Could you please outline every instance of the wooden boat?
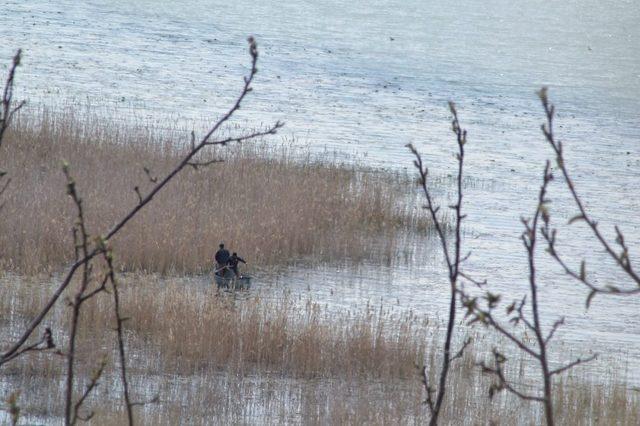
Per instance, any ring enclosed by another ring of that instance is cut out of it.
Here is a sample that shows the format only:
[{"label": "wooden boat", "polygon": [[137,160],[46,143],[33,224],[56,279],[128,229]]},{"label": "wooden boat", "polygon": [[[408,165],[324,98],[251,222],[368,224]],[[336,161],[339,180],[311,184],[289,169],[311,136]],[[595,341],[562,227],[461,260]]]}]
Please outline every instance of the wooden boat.
[{"label": "wooden boat", "polygon": [[214,273],[214,277],[216,284],[219,289],[222,288],[235,290],[238,289],[246,290],[250,288],[251,284],[251,277],[243,275],[236,276],[234,272],[226,268],[221,271],[217,271]]}]

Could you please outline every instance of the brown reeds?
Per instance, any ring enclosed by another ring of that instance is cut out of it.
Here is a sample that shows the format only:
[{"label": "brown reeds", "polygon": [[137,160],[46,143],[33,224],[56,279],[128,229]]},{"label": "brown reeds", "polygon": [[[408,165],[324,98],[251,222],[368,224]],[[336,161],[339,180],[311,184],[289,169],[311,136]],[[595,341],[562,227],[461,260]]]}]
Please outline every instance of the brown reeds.
[{"label": "brown reeds", "polygon": [[[428,421],[414,365],[426,362],[429,372],[437,372],[438,325],[410,312],[395,312],[372,305],[350,313],[331,311],[317,301],[297,298],[271,299],[259,294],[220,294],[188,279],[162,279],[155,276],[128,275],[120,281],[123,314],[130,319],[124,323],[129,359],[129,375],[134,391],[141,398],[159,397],[159,402],[136,413],[141,424],[173,424],[187,421],[193,424],[227,423],[388,424],[414,424]],[[440,420],[442,424],[540,424],[544,415],[539,404],[522,402],[505,393],[488,402],[483,396],[491,378],[482,376],[474,364],[488,355],[483,355],[479,340],[472,344],[450,372],[448,389],[452,397],[444,400]],[[99,297],[87,301],[80,318],[77,373],[79,382],[87,386],[96,367],[88,360],[105,358],[109,361],[95,394],[86,401],[87,408],[96,412],[95,424],[126,424],[126,411],[118,405],[117,347],[108,336],[115,324],[111,297]],[[579,375],[557,379],[554,396],[558,424],[587,425],[593,419],[606,424],[637,424],[640,408],[640,395],[625,386],[623,377],[603,374],[601,384]],[[64,358],[35,353],[16,360],[1,371],[0,380],[11,385],[9,389],[23,389],[21,405],[25,419],[50,424],[63,416],[62,408],[49,396],[63,390]],[[14,320],[29,315],[29,298],[52,290],[54,284],[13,279],[4,283],[0,296],[13,295],[11,311],[1,313]],[[504,370],[512,380],[534,385],[516,360]],[[65,330],[64,307],[58,306],[51,316],[53,330]]]},{"label": "brown reeds", "polygon": [[[167,272],[197,272],[209,269],[214,250],[222,240],[253,264],[270,265],[294,262],[310,258],[325,260],[347,259],[356,261],[385,253],[384,245],[393,244],[393,237],[402,230],[427,228],[426,221],[418,219],[411,204],[406,202],[406,187],[401,176],[357,169],[353,166],[332,164],[286,146],[271,147],[261,145],[222,149],[206,158],[225,160],[213,167],[186,170],[154,200],[158,207],[140,212],[129,230],[111,241],[121,269]],[[63,158],[72,165],[74,178],[81,183],[88,230],[107,229],[139,200],[136,191],[144,192],[155,177],[164,175],[178,161],[180,153],[188,148],[188,135],[171,132],[163,134],[150,127],[120,124],[89,115],[77,115],[72,112],[52,113],[43,110],[40,114],[16,116],[13,127],[6,135],[5,156],[12,159],[7,168],[14,182],[4,195],[5,215],[0,227],[0,261],[3,267],[29,273],[50,269],[73,259],[72,235],[73,207],[64,195],[65,179],[60,170]],[[381,250],[372,249],[375,235],[383,237]]]},{"label": "brown reeds", "polygon": [[[124,282],[120,285],[124,312],[129,319],[123,324],[126,330],[144,340],[149,350],[161,353],[160,362],[163,371],[173,371],[189,375],[208,368],[228,369],[241,372],[262,371],[278,372],[289,377],[364,377],[409,378],[415,374],[415,365],[424,359],[427,324],[411,314],[395,314],[369,307],[360,312],[334,312],[310,300],[303,301],[289,297],[276,300],[263,299],[258,296],[235,298],[200,289],[185,289],[184,284],[147,277]],[[110,304],[97,302],[89,310],[87,322],[93,324],[107,322],[110,316]],[[143,368],[139,361],[136,368]]]}]

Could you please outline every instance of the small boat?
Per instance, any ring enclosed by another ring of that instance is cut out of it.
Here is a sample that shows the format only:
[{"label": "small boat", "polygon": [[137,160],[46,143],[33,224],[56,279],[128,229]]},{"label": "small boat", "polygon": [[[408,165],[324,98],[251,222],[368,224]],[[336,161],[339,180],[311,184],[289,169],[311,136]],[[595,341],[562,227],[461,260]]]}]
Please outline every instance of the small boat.
[{"label": "small boat", "polygon": [[219,289],[222,288],[236,290],[246,290],[250,288],[251,284],[251,277],[243,275],[236,276],[234,272],[226,268],[221,271],[217,271],[214,273],[214,277],[216,284]]}]

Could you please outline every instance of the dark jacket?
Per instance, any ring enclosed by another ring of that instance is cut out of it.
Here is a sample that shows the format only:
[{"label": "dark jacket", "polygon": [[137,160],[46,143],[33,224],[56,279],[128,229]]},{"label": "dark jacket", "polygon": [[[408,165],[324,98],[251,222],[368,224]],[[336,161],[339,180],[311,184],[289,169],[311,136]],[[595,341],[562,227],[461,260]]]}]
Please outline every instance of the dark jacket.
[{"label": "dark jacket", "polygon": [[218,250],[215,255],[215,261],[221,266],[227,265],[229,261],[230,257],[230,255],[229,251],[223,248],[219,250]]},{"label": "dark jacket", "polygon": [[245,263],[246,264],[245,260],[241,258],[238,256],[231,256],[229,259],[227,265],[228,263],[229,267],[235,270],[237,267],[239,262]]}]

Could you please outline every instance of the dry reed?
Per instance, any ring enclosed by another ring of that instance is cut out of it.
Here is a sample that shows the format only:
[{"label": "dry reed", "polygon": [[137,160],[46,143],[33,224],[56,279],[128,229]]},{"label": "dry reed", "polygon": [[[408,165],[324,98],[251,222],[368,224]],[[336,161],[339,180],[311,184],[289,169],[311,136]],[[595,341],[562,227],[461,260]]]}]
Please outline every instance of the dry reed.
[{"label": "dry reed", "polygon": [[[424,358],[427,325],[411,314],[397,315],[367,307],[361,312],[334,312],[311,301],[303,301],[289,297],[282,299],[263,299],[258,296],[248,296],[237,299],[211,291],[186,289],[183,283],[136,278],[122,285],[124,309],[130,320],[126,322],[127,330],[146,342],[146,350],[161,353],[160,362],[153,360],[155,368],[187,375],[208,369],[228,369],[244,373],[256,371],[269,371],[292,377],[382,377],[406,378],[415,375],[415,365]],[[88,308],[84,324],[103,324],[109,322],[113,312],[105,298]],[[137,368],[146,369],[143,361],[137,363]]]},{"label": "dry reed", "polygon": [[[205,159],[225,159],[224,163],[188,170],[174,181],[113,243],[122,270],[169,272],[200,272],[208,269],[218,242],[223,241],[254,264],[270,266],[311,259],[324,261],[353,260],[385,256],[397,235],[410,230],[425,230],[429,226],[413,203],[407,203],[408,177],[332,163],[295,150],[285,145],[275,147],[259,144],[221,149]],[[138,201],[135,186],[143,195],[151,180],[166,173],[189,143],[187,132],[165,130],[142,124],[123,124],[116,120],[109,121],[88,112],[80,114],[64,110],[19,115],[6,136],[5,156],[11,160],[6,168],[13,181],[4,195],[3,220],[0,224],[0,267],[29,274],[54,269],[72,258],[72,205],[65,195],[65,181],[61,169],[62,159],[69,162],[85,207],[90,233],[104,233],[126,211]]]},{"label": "dry reed", "polygon": [[[269,299],[253,294],[219,294],[196,279],[160,279],[156,276],[128,275],[121,284],[127,320],[126,336],[131,361],[130,372],[136,401],[159,395],[161,403],[137,408],[136,416],[142,424],[301,424],[419,424],[428,419],[416,363],[437,366],[436,325],[410,313],[396,313],[369,305],[356,312],[334,312],[312,301],[293,298]],[[455,362],[450,375],[451,397],[445,404],[441,419],[446,425],[513,424],[535,425],[543,421],[540,407],[501,393],[491,401],[487,400],[488,377],[480,375],[475,363],[482,358],[482,340],[476,340],[462,359]],[[575,425],[609,424],[634,425],[640,421],[640,394],[626,387],[623,378],[610,374],[597,379],[576,375],[557,379],[555,389],[556,418],[560,424]],[[62,389],[63,357],[36,354],[21,358],[0,372],[0,389],[7,394],[16,389],[23,390],[20,402],[28,422],[51,423],[63,415],[57,397]],[[115,350],[111,336],[113,323],[110,297],[101,297],[90,302],[83,314],[79,352],[83,361],[105,355],[110,361],[110,368],[89,404],[96,409],[95,425],[121,424],[125,412],[120,412]],[[53,283],[5,275],[0,282],[0,300],[12,300],[2,305],[1,317],[10,319],[1,325],[2,336],[11,334],[11,325],[28,316],[33,301],[50,291]],[[48,324],[58,331],[68,319],[62,306],[53,311]],[[529,381],[525,368],[515,362],[506,373],[519,383]],[[79,376],[85,383],[95,365],[85,362],[78,367]]]}]

